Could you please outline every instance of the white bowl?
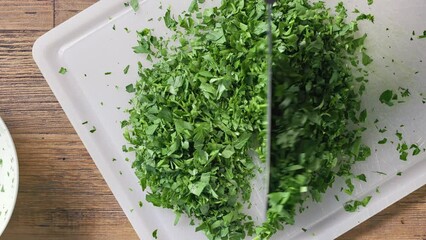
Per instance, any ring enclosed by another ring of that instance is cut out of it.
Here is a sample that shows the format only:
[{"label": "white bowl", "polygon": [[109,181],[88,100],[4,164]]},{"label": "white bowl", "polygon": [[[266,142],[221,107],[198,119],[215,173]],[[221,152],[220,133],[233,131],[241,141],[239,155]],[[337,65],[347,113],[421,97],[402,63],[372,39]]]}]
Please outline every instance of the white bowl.
[{"label": "white bowl", "polygon": [[19,173],[18,160],[13,140],[5,124],[0,117],[0,235],[2,235],[11,217],[16,201],[18,192],[19,180]]}]

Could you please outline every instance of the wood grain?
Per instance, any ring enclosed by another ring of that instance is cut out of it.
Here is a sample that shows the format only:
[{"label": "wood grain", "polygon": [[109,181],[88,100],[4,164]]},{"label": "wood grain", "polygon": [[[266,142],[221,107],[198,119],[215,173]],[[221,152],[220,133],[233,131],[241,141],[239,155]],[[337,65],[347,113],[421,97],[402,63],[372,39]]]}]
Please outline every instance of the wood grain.
[{"label": "wood grain", "polygon": [[14,0],[1,0],[0,13],[0,29],[2,30],[7,29],[18,30],[47,30],[52,28],[53,24],[54,0],[20,0],[18,1]]},{"label": "wood grain", "polygon": [[[15,141],[20,161],[20,187],[16,209],[9,225],[1,240],[54,239],[138,239],[135,233],[62,110],[33,61],[31,54],[32,45],[36,38],[52,27],[62,22],[95,2],[94,0],[2,0],[0,6],[0,114],[10,129]],[[426,187],[423,187],[342,236],[340,240],[358,240],[395,239],[426,240]]]}]

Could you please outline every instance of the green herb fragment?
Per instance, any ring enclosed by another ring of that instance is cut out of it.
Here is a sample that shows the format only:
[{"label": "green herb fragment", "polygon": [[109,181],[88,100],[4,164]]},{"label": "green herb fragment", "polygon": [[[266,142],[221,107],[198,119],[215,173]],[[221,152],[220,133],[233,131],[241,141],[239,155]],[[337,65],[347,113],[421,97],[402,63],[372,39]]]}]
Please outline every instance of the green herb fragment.
[{"label": "green herb fragment", "polygon": [[362,13],[363,14],[358,15],[356,19],[356,20],[360,21],[358,20],[368,20],[372,22],[373,24],[374,22],[374,16],[370,14],[366,14]]},{"label": "green herb fragment", "polygon": [[411,95],[412,94],[408,91],[410,90],[405,88],[399,87],[401,97],[407,97]]},{"label": "green herb fragment", "polygon": [[171,12],[170,8],[168,8],[164,17],[164,21],[167,28],[171,29],[175,29],[175,28],[177,24],[177,23],[171,16]]},{"label": "green herb fragment", "polygon": [[[139,0],[130,0],[130,5],[135,12],[139,10]],[[127,6],[129,6],[128,4]]]},{"label": "green herb fragment", "polygon": [[376,173],[382,175],[386,175],[388,174],[380,171],[373,171],[373,173]]},{"label": "green herb fragment", "polygon": [[408,153],[406,152],[401,152],[400,155],[400,160],[407,161]]},{"label": "green herb fragment", "polygon": [[3,184],[0,190],[0,192],[5,192],[4,187],[4,186]]},{"label": "green herb fragment", "polygon": [[157,239],[158,229],[154,230],[152,233],[152,237],[155,239]]},{"label": "green herb fragment", "polygon": [[[404,142],[402,143],[398,143],[397,148],[397,149],[400,154],[400,159],[405,161],[407,160],[408,152],[408,145]],[[401,136],[401,138],[400,141],[402,138]]]},{"label": "green herb fragment", "polygon": [[113,73],[111,72],[105,72],[104,75],[111,75]]},{"label": "green herb fragment", "polygon": [[362,63],[365,67],[366,66],[373,62],[373,59],[370,57],[363,51],[362,54]]},{"label": "green herb fragment", "polygon": [[398,173],[395,175],[400,176],[402,175],[402,172],[396,172]]},{"label": "green herb fragment", "polygon": [[123,73],[126,74],[127,74],[129,70],[130,66],[131,65],[128,65],[124,68]]},{"label": "green herb fragment", "polygon": [[114,24],[112,28],[115,32],[116,29],[116,25]]},{"label": "green herb fragment", "polygon": [[129,93],[133,93],[137,90],[135,89],[133,84],[130,84],[126,86],[126,91]]},{"label": "green herb fragment", "polygon": [[394,101],[396,101],[398,97],[397,96],[392,90],[385,90],[380,96],[379,98],[380,102],[389,106],[393,106],[394,105]]},{"label": "green herb fragment", "polygon": [[395,134],[397,137],[399,141],[401,141],[403,137],[402,138],[402,133],[401,133],[397,130]]},{"label": "green herb fragment", "polygon": [[383,138],[382,140],[378,141],[378,144],[383,144],[387,143],[387,138]]},{"label": "green herb fragment", "polygon": [[68,71],[66,68],[62,67],[61,67],[59,71],[59,73],[63,75],[67,73]]},{"label": "green herb fragment", "polygon": [[360,201],[356,200],[355,201],[353,200],[346,202],[344,206],[344,209],[349,212],[356,212],[362,205],[362,207],[366,207],[371,199],[372,197],[370,196],[368,196],[366,197]]},{"label": "green herb fragment", "polygon": [[368,4],[368,5],[372,5],[373,4],[373,0],[367,0]]},{"label": "green herb fragment", "polygon": [[334,195],[334,196],[337,202],[338,201],[339,203],[340,200],[338,196],[336,195]]},{"label": "green herb fragment", "polygon": [[84,125],[88,124],[88,121],[84,121],[83,123],[82,121],[82,125]]},{"label": "green herb fragment", "polygon": [[423,35],[419,35],[418,37],[419,39],[426,38],[426,29],[424,32],[423,30]]},{"label": "green herb fragment", "polygon": [[94,125],[90,131],[90,133],[92,133],[96,132],[96,127]]},{"label": "green herb fragment", "polygon": [[352,195],[353,191],[354,191],[355,187],[352,183],[351,179],[346,179],[346,181],[345,182],[348,188],[344,190],[345,193],[349,195]]},{"label": "green herb fragment", "polygon": [[190,5],[188,9],[188,12],[191,13],[192,13],[199,9],[198,4],[198,0],[192,0]]},{"label": "green herb fragment", "polygon": [[410,147],[410,149],[413,149],[412,155],[414,156],[418,155],[421,151],[421,150],[417,144],[412,144]]},{"label": "green herb fragment", "polygon": [[357,175],[356,178],[361,181],[367,182],[365,174],[359,174],[361,175]]},{"label": "green herb fragment", "polygon": [[367,117],[367,111],[364,109],[360,114],[359,118],[359,122],[365,122]]}]

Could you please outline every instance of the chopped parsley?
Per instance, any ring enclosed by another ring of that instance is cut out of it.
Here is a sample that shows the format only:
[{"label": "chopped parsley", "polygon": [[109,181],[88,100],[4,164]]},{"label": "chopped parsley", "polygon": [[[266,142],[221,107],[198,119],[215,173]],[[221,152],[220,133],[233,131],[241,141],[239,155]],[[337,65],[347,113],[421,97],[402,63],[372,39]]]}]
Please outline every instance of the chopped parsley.
[{"label": "chopped parsley", "polygon": [[126,90],[128,93],[132,93],[136,91],[134,85],[132,84],[130,84],[126,86]]},{"label": "chopped parsley", "polygon": [[68,72],[67,68],[63,67],[61,67],[59,71],[59,73],[63,75],[67,73]]},{"label": "chopped parsley", "polygon": [[351,212],[356,212],[362,205],[362,207],[366,207],[369,202],[370,201],[372,197],[370,196],[368,196],[366,197],[360,201],[356,200],[352,200],[345,203],[344,208],[346,211]]},{"label": "chopped parsley", "polygon": [[366,177],[366,175],[364,174],[359,174],[361,175],[357,175],[356,178],[361,181],[366,182],[367,182]]},{"label": "chopped parsley", "polygon": [[372,22],[373,24],[374,22],[374,16],[370,14],[366,14],[362,13],[363,14],[358,15],[356,19],[359,20],[368,20]]},{"label": "chopped parsley", "polygon": [[[358,161],[363,161],[371,155],[371,149],[362,143],[361,137],[367,117],[367,110],[361,108],[361,101],[368,75],[364,68],[373,62],[363,45],[367,35],[359,36],[357,21],[366,19],[374,22],[374,16],[361,13],[355,21],[349,21],[343,3],[338,3],[333,15],[323,2],[311,3],[306,0],[277,1],[274,6],[273,24],[285,30],[274,32],[273,78],[273,96],[271,176],[267,222],[255,229],[253,220],[242,211],[249,203],[251,188],[250,182],[257,170],[252,155],[265,159],[266,135],[266,38],[267,28],[264,1],[223,1],[220,7],[199,12],[199,6],[203,1],[193,0],[188,11],[195,14],[184,14],[175,19],[169,7],[162,18],[166,27],[175,31],[170,38],[158,38],[149,28],[138,31],[138,41],[133,51],[144,56],[154,64],[151,68],[138,67],[139,80],[126,86],[126,92],[132,93],[131,106],[128,110],[129,118],[121,124],[130,147],[123,147],[123,151],[135,152],[136,158],[132,165],[143,189],[150,189],[145,200],[158,207],[173,209],[178,219],[183,214],[200,220],[196,230],[204,232],[209,239],[243,239],[256,233],[260,239],[267,239],[286,224],[293,224],[300,205],[309,195],[316,201],[320,201],[323,193],[332,186],[336,177],[344,177],[347,187],[344,191],[350,195],[354,192],[353,178],[366,182],[365,174],[354,176],[351,172],[352,165]],[[345,209],[352,211],[367,204],[371,197],[346,203]],[[392,91],[379,98],[381,102],[390,106],[394,95]],[[352,71],[353,66],[359,70],[359,74]]]},{"label": "chopped parsley", "polygon": [[127,65],[124,69],[123,71],[125,75],[126,74],[127,74],[129,70],[130,66],[131,65]]},{"label": "chopped parsley", "polygon": [[157,237],[158,233],[158,229],[154,230],[152,233],[152,237],[155,239],[159,238]]},{"label": "chopped parsley", "polygon": [[[130,5],[135,12],[139,10],[139,0],[130,0]],[[129,6],[128,4],[127,6]]]},{"label": "chopped parsley", "polygon": [[393,106],[395,101],[398,99],[397,95],[391,90],[385,90],[380,96],[379,98],[380,102],[389,106]]}]

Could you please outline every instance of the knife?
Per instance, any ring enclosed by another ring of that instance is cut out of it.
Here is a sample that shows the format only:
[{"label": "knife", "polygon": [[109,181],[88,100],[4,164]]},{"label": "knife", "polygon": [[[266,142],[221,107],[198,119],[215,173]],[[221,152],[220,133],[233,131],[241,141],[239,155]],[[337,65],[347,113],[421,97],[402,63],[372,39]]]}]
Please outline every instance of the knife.
[{"label": "knife", "polygon": [[248,154],[253,160],[256,166],[263,170],[260,172],[256,173],[252,186],[253,188],[251,196],[251,202],[254,203],[253,207],[248,210],[247,214],[254,216],[254,220],[257,225],[261,225],[267,218],[268,200],[270,176],[271,153],[272,109],[272,51],[273,47],[272,24],[272,6],[275,0],[265,0],[267,7],[267,23],[268,27],[267,34],[267,43],[268,45],[267,54],[267,107],[266,147],[265,161],[261,160],[255,151],[249,150]]},{"label": "knife", "polygon": [[268,26],[267,39],[268,44],[267,61],[267,121],[267,136],[266,151],[265,182],[266,193],[265,196],[265,217],[266,219],[266,214],[268,207],[268,198],[270,178],[271,157],[272,127],[272,79],[273,75],[272,70],[273,45],[272,22],[272,10],[273,4],[276,0],[266,0],[267,8],[267,22]]}]

